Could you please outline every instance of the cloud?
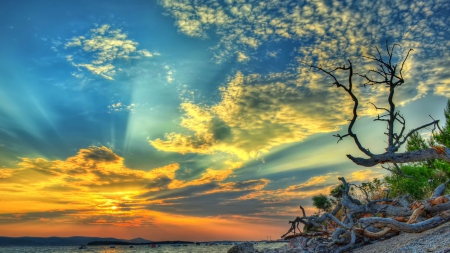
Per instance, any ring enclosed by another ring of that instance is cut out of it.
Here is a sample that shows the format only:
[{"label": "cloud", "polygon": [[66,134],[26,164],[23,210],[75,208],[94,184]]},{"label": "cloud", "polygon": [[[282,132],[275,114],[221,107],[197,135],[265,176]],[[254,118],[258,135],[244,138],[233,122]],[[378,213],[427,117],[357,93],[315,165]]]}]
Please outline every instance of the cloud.
[{"label": "cloud", "polygon": [[[124,163],[124,158],[115,153],[110,148],[93,146],[85,149],[80,149],[77,154],[64,160],[48,160],[41,158],[23,158],[16,168],[0,168],[0,178],[2,185],[0,192],[4,204],[0,209],[2,214],[22,213],[30,219],[38,220],[43,217],[41,212],[37,217],[30,213],[37,211],[50,213],[49,217],[43,218],[56,219],[64,218],[70,223],[77,222],[93,224],[107,224],[121,226],[142,226],[154,222],[147,215],[156,213],[154,206],[173,205],[197,195],[209,195],[215,193],[241,191],[255,191],[267,186],[268,180],[251,180],[243,182],[223,182],[243,163],[228,161],[224,163],[225,169],[219,169],[207,168],[198,176],[187,179],[180,179],[178,174],[180,167],[179,163],[174,163],[147,171],[127,168]],[[54,211],[63,211],[59,215]]]},{"label": "cloud", "polygon": [[235,182],[219,183],[218,187],[214,189],[207,191],[201,194],[212,194],[222,192],[226,192],[247,191],[257,191],[261,190],[265,187],[270,183],[270,180],[265,179],[262,179],[258,180],[250,180],[239,182]]},{"label": "cloud", "polygon": [[[186,100],[180,106],[184,114],[180,124],[186,131],[169,132],[164,137],[149,141],[155,148],[167,152],[210,154],[221,152],[235,155],[244,160],[257,157],[282,144],[298,142],[316,133],[332,132],[347,124],[351,116],[351,99],[344,91],[327,88],[334,82],[324,74],[310,70],[308,63],[318,64],[328,70],[347,64],[346,59],[351,59],[356,73],[367,74],[375,65],[361,56],[376,52],[374,46],[378,46],[383,52],[386,39],[391,43],[399,43],[402,47],[397,49],[394,55],[394,61],[401,62],[409,48],[416,49],[405,64],[404,73],[406,83],[396,90],[396,103],[401,106],[425,96],[429,91],[441,95],[448,93],[446,77],[442,74],[433,79],[431,73],[435,70],[444,74],[442,66],[448,65],[448,59],[444,57],[440,65],[428,59],[430,55],[447,54],[446,43],[443,31],[450,30],[444,25],[450,21],[442,10],[450,10],[450,5],[439,1],[405,3],[401,1],[395,1],[388,6],[382,1],[364,1],[357,5],[350,2],[334,3],[323,1],[309,1],[301,3],[285,0],[267,2],[241,1],[198,1],[195,5],[183,0],[168,0],[158,2],[173,19],[180,32],[190,36],[206,39],[210,33],[219,38],[218,44],[211,50],[217,54],[218,62],[233,55],[238,62],[248,62],[258,58],[253,56],[263,45],[269,47],[288,40],[296,45],[289,54],[297,61],[290,64],[291,68],[281,73],[271,73],[265,77],[237,72],[228,83],[219,89],[220,101],[209,101],[208,105]],[[359,87],[362,79],[354,75],[354,92],[360,99],[358,115],[372,117],[382,113],[369,103],[388,109],[387,99],[388,89],[382,86]],[[270,58],[276,57],[280,52],[267,51],[263,57]],[[348,77],[344,74],[337,74],[344,85]],[[422,73],[427,73],[433,82],[428,82]],[[269,78],[270,74],[279,78]],[[434,19],[429,18],[433,11]]]},{"label": "cloud", "polygon": [[173,76],[174,72],[174,70],[173,70],[167,65],[166,65],[163,67],[167,70],[167,74],[166,77],[167,83],[172,83],[174,80]]},{"label": "cloud", "polygon": [[270,77],[261,77],[257,75],[244,76],[240,71],[226,85],[219,88],[221,100],[216,104],[208,106],[187,101],[180,105],[185,114],[180,125],[189,131],[185,133],[167,133],[164,139],[151,140],[150,144],[160,150],[185,154],[189,153],[212,154],[216,152],[223,152],[232,154],[244,160],[257,157],[262,153],[266,153],[272,148],[283,144],[301,141],[315,133],[331,132],[339,129],[339,125],[347,123],[347,116],[341,113],[336,113],[335,104],[348,105],[348,103],[339,96],[325,89],[312,89],[305,87],[297,87],[295,77],[286,73],[280,74],[274,74]]},{"label": "cloud", "polygon": [[249,60],[250,58],[243,53],[242,52],[238,52],[237,54],[237,58],[238,62],[244,62]]},{"label": "cloud", "polygon": [[288,202],[295,199],[298,200],[303,199],[310,198],[315,195],[322,194],[328,195],[332,188],[339,184],[335,181],[329,182],[331,178],[336,173],[329,173],[325,175],[310,177],[306,182],[295,185],[292,185],[285,188],[273,190],[263,190],[255,191],[237,198],[239,201],[255,199],[265,202],[263,203],[281,203]]},{"label": "cloud", "polygon": [[376,171],[372,169],[366,169],[364,170],[360,170],[353,172],[347,177],[347,181],[352,182],[360,182],[371,181],[375,178],[379,178],[380,179],[384,177],[386,173],[386,171],[381,171],[382,173],[379,171]]},{"label": "cloud", "polygon": [[[144,187],[153,181],[168,178],[172,180],[175,178],[175,172],[180,167],[176,163],[148,171],[134,170],[125,167],[123,158],[114,153],[111,149],[104,147],[90,147],[86,149],[80,149],[76,156],[70,157],[63,161],[61,160],[48,161],[41,158],[32,159],[28,158],[23,158],[19,165],[21,168],[15,171],[8,177],[8,181],[14,181],[18,175],[30,173],[32,175],[37,172],[42,175],[34,180],[33,177],[27,177],[27,182],[34,186],[39,185],[38,189],[40,189],[57,186],[75,187],[83,191],[96,190],[104,190],[122,187],[122,190],[137,191],[146,191]],[[42,178],[43,182],[38,181]]]},{"label": "cloud", "polygon": [[[319,64],[329,70],[347,63],[346,59],[351,59],[354,65],[368,65],[361,57],[375,51],[375,45],[384,51],[386,40],[391,44],[396,43],[403,46],[396,51],[403,52],[410,48],[414,48],[414,58],[409,60],[410,67],[405,76],[408,83],[417,83],[421,85],[408,85],[399,89],[397,101],[400,106],[420,98],[430,92],[443,96],[448,95],[448,78],[438,79],[431,74],[433,69],[442,72],[442,65],[449,65],[448,57],[440,57],[448,54],[448,38],[444,35],[450,33],[449,23],[450,19],[447,14],[450,10],[450,4],[443,1],[411,1],[407,3],[399,0],[391,1],[388,5],[384,0],[364,1],[352,5],[352,1],[342,2],[312,1],[295,2],[290,0],[264,1],[256,2],[248,0],[236,1],[200,0],[194,5],[184,0],[166,0],[158,2],[173,19],[180,32],[188,36],[206,39],[212,34],[219,39],[217,45],[211,48],[215,55],[215,60],[220,63],[231,57],[235,58],[238,62],[250,61],[258,57],[247,57],[256,53],[261,46],[270,46],[285,41],[293,42],[297,48],[288,48],[286,53],[293,54],[303,62]],[[373,108],[365,108],[363,113],[370,115],[376,114]],[[375,97],[371,100],[381,106],[380,100]],[[268,53],[264,57],[275,57],[274,53]],[[430,78],[436,82],[428,82]],[[304,76],[306,82],[309,76]],[[423,73],[430,73],[425,77]]]},{"label": "cloud", "polygon": [[[383,0],[373,1],[362,1],[356,5],[351,2],[339,2],[311,1],[297,2],[289,0],[280,0],[268,2],[240,1],[198,1],[194,6],[184,0],[166,0],[158,2],[165,8],[167,14],[176,19],[175,24],[181,33],[194,37],[207,38],[209,33],[214,33],[221,39],[216,47],[218,61],[225,55],[237,54],[241,50],[255,50],[263,44],[289,39],[295,41],[310,41],[314,43],[302,43],[300,50],[305,55],[315,55],[321,61],[335,57],[356,55],[365,52],[374,45],[386,38],[404,44],[420,42],[422,48],[433,48],[437,47],[437,42],[448,29],[445,25],[448,21],[448,16],[444,14],[449,10],[449,4],[441,1],[432,1],[424,2],[414,1],[406,3],[398,0],[390,2],[388,6]],[[425,37],[426,45],[422,43]]]},{"label": "cloud", "polygon": [[128,105],[125,105],[120,102],[116,102],[118,103],[114,103],[106,107],[109,109],[109,113],[113,112],[117,112],[124,111],[134,112],[136,108],[139,105],[132,103]]},{"label": "cloud", "polygon": [[116,68],[113,63],[117,60],[122,59],[138,59],[142,57],[147,57],[147,58],[159,55],[158,53],[153,53],[145,49],[137,50],[138,43],[128,38],[127,34],[123,33],[120,29],[112,29],[110,25],[105,24],[90,30],[89,33],[83,36],[73,37],[64,44],[66,50],[70,50],[73,48],[82,48],[71,55],[67,55],[67,60],[74,66],[80,70],[84,68],[96,75],[102,76],[104,79],[114,80],[113,76],[116,74]]}]

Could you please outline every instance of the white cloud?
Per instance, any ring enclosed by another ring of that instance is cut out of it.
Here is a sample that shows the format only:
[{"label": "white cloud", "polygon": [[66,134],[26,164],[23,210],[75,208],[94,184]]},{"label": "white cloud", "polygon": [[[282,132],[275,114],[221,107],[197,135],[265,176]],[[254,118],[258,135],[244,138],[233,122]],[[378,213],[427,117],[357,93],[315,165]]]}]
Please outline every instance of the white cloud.
[{"label": "white cloud", "polygon": [[[123,33],[120,29],[111,29],[110,25],[105,24],[91,30],[87,35],[74,37],[65,43],[65,49],[69,50],[73,48],[81,48],[81,50],[67,56],[67,60],[81,71],[83,68],[88,70],[93,74],[101,76],[106,79],[114,80],[113,76],[116,74],[116,68],[113,63],[118,59],[139,59],[141,56],[146,57],[152,57],[158,55],[157,53],[152,53],[145,49],[137,50],[138,43],[128,38],[127,34]],[[74,58],[75,54],[80,54],[85,57]]]},{"label": "white cloud", "polygon": [[180,32],[189,36],[207,38],[209,33],[215,33],[219,36],[220,40],[217,46],[213,48],[218,62],[239,52],[246,55],[258,48],[263,44],[286,39],[309,43],[301,43],[299,52],[305,56],[315,56],[321,62],[337,59],[346,59],[350,57],[363,54],[386,39],[393,43],[399,43],[408,47],[408,44],[417,43],[421,48],[434,52],[443,45],[446,39],[436,34],[449,34],[449,16],[444,14],[450,10],[449,2],[441,1],[411,1],[407,3],[399,0],[391,1],[388,5],[384,0],[362,1],[356,5],[349,2],[324,1],[320,0],[295,2],[288,0],[264,1],[243,0],[237,1],[201,0],[192,5],[190,1],[182,0],[164,0],[159,2],[166,10],[167,14],[173,17]]},{"label": "white cloud", "polygon": [[237,58],[238,62],[241,62],[248,61],[250,58],[243,53],[241,52],[237,52]]}]

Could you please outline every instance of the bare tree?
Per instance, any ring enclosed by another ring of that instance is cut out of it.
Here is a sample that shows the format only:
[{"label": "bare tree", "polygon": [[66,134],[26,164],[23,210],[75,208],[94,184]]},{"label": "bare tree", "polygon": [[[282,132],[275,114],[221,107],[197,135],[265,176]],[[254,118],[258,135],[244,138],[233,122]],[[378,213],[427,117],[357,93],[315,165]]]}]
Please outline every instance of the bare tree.
[{"label": "bare tree", "polygon": [[[347,133],[342,135],[337,134],[338,142],[346,137],[352,137],[359,150],[370,158],[365,158],[355,157],[349,154],[346,156],[355,163],[362,166],[371,167],[378,164],[391,163],[404,163],[421,161],[429,159],[441,159],[450,162],[450,149],[446,147],[433,147],[429,149],[400,153],[396,153],[399,149],[406,141],[411,134],[427,127],[436,126],[440,120],[436,120],[413,129],[408,132],[405,131],[405,119],[396,109],[394,101],[394,96],[395,90],[405,83],[403,75],[403,69],[412,49],[408,51],[405,58],[399,64],[393,63],[394,53],[397,43],[389,47],[386,41],[386,48],[387,56],[384,58],[379,49],[376,47],[377,54],[372,54],[364,57],[376,63],[377,68],[369,71],[373,75],[355,73],[353,67],[352,62],[348,59],[348,66],[337,67],[331,70],[327,70],[319,66],[313,65],[309,68],[317,70],[331,77],[334,81],[332,85],[342,89],[349,95],[354,103],[353,108],[353,116],[347,129]],[[367,148],[363,146],[353,128],[358,117],[359,100],[355,95],[353,90],[355,76],[363,77],[364,82],[360,85],[365,86],[382,85],[388,87],[389,91],[387,101],[390,107],[386,108],[380,108],[373,104],[376,109],[384,113],[378,116],[374,121],[382,121],[387,123],[387,143],[386,152],[381,154],[374,154]],[[344,72],[347,76],[347,83],[340,82],[336,72]],[[400,131],[395,133],[396,125],[400,125]]]},{"label": "bare tree", "polygon": [[[411,135],[427,127],[438,128],[438,119],[405,132],[406,120],[397,110],[394,101],[395,90],[405,83],[403,75],[404,66],[412,50],[408,50],[405,57],[399,63],[395,63],[394,50],[399,46],[395,44],[390,47],[386,41],[386,56],[382,54],[376,46],[376,54],[370,54],[364,57],[375,63],[377,67],[366,74],[355,73],[350,59],[347,64],[330,70],[314,65],[310,65],[311,69],[324,73],[333,80],[332,86],[343,89],[350,97],[353,102],[352,118],[345,134],[337,134],[338,142],[347,137],[351,137],[359,150],[369,158],[363,158],[346,155],[350,160],[359,165],[369,167],[379,164],[389,164],[392,166],[384,167],[394,173],[403,174],[398,164],[422,161],[430,159],[440,159],[450,162],[450,149],[443,146],[434,146],[430,148],[402,153],[398,153],[399,149]],[[387,237],[400,232],[419,233],[440,225],[450,220],[450,195],[443,196],[448,181],[437,187],[430,198],[419,202],[411,203],[407,200],[409,196],[402,196],[395,199],[389,199],[389,190],[384,198],[376,200],[366,199],[364,204],[353,197],[350,192],[351,184],[341,177],[342,186],[338,188],[339,196],[336,207],[331,211],[319,215],[306,216],[304,208],[300,206],[303,215],[290,222],[291,227],[287,233],[281,237],[286,239],[298,237],[302,239],[306,248],[315,252],[342,252],[350,250],[375,238]],[[353,90],[355,77],[359,80],[363,80],[361,86],[367,86],[382,85],[388,88],[387,108],[372,106],[383,112],[374,120],[387,123],[387,146],[384,153],[374,154],[362,144],[353,129],[358,117],[358,111],[359,101]],[[346,76],[346,82],[339,82],[341,76]],[[299,224],[303,224],[303,232],[299,229]]]}]

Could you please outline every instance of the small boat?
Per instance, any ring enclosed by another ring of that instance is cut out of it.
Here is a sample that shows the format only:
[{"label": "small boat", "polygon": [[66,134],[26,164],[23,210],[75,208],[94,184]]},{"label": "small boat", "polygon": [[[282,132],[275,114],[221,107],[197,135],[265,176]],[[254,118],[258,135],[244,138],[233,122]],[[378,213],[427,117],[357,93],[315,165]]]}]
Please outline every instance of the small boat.
[{"label": "small boat", "polygon": [[87,249],[87,246],[85,244],[81,244],[79,247],[79,249]]},{"label": "small boat", "polygon": [[154,248],[156,248],[156,245],[154,244],[150,244],[149,247]]},{"label": "small boat", "polygon": [[110,244],[109,248],[115,248],[115,245],[114,244]]}]

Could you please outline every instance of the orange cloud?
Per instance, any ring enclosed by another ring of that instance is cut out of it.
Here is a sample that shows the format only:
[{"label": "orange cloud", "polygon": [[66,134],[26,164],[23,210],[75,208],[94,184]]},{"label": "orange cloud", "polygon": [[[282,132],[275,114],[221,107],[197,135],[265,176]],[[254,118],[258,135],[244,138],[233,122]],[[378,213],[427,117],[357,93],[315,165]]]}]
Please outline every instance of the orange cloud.
[{"label": "orange cloud", "polygon": [[315,195],[322,194],[329,194],[332,188],[338,184],[327,183],[327,179],[330,179],[333,174],[328,174],[321,176],[315,176],[309,179],[305,182],[297,185],[293,185],[283,189],[269,190],[265,190],[255,191],[243,196],[236,199],[241,200],[258,199],[268,203],[274,203],[285,202],[294,199],[302,199],[309,198]]},{"label": "orange cloud", "polygon": [[381,171],[381,173],[379,168],[377,171],[376,171],[372,169],[367,169],[363,170],[360,170],[353,172],[348,176],[347,181],[352,182],[358,182],[371,181],[375,178],[383,178],[387,172],[388,171]]},{"label": "orange cloud", "polygon": [[[91,147],[84,149],[80,149],[76,155],[63,160],[55,160],[51,161],[41,158],[23,158],[16,169],[0,168],[0,177],[2,181],[0,192],[4,204],[0,206],[0,214],[40,212],[49,212],[69,210],[76,210],[74,217],[98,217],[98,219],[90,219],[89,223],[98,224],[102,215],[118,217],[128,220],[152,204],[167,205],[167,201],[177,200],[177,198],[168,198],[164,200],[150,200],[144,195],[150,192],[158,192],[165,189],[169,190],[212,183],[218,183],[221,189],[220,183],[231,175],[234,169],[239,168],[243,163],[230,161],[224,161],[226,168],[221,170],[208,168],[199,177],[188,180],[181,180],[176,178],[176,173],[180,167],[178,163],[174,163],[147,171],[127,168],[124,164],[124,159],[106,147]],[[137,225],[146,223],[133,221],[132,224]],[[109,224],[123,224],[119,222],[110,222]],[[85,220],[80,218],[79,222]]]},{"label": "orange cloud", "polygon": [[262,179],[258,180],[249,180],[241,182],[237,182],[219,183],[219,186],[213,190],[207,191],[201,194],[211,194],[221,192],[225,192],[246,191],[250,190],[254,191],[258,191],[261,190],[270,183],[270,180],[265,179]]}]

